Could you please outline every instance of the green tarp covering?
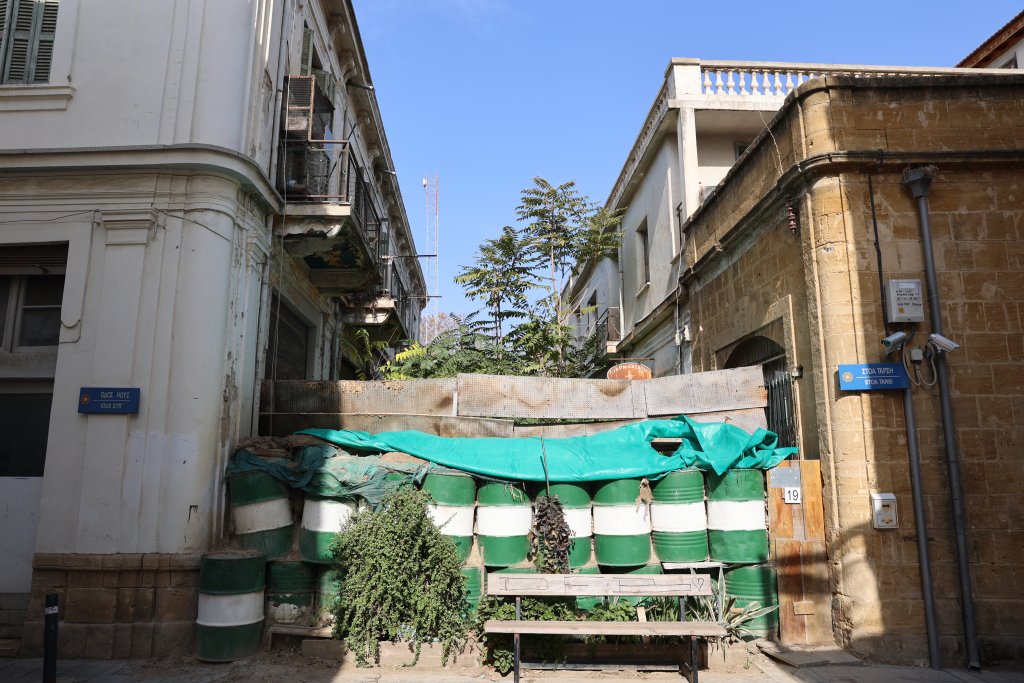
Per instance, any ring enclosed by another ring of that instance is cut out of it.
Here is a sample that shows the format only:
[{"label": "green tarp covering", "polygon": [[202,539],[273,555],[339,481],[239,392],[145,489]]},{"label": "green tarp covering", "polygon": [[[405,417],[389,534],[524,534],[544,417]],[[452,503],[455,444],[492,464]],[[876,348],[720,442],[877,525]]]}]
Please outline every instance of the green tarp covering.
[{"label": "green tarp covering", "polygon": [[[779,448],[777,435],[761,428],[750,434],[738,427],[725,423],[698,423],[684,416],[675,419],[642,421],[590,436],[543,439],[539,437],[507,438],[447,438],[414,431],[383,432],[372,435],[367,432],[343,430],[309,429],[298,432],[317,437],[347,450],[374,453],[398,451],[447,467],[492,478],[519,481],[537,481],[576,482],[640,477],[655,478],[676,469],[693,467],[721,474],[732,468],[770,469],[796,452],[796,448]],[[649,445],[653,438],[681,438],[683,444],[673,453],[665,456]]]}]

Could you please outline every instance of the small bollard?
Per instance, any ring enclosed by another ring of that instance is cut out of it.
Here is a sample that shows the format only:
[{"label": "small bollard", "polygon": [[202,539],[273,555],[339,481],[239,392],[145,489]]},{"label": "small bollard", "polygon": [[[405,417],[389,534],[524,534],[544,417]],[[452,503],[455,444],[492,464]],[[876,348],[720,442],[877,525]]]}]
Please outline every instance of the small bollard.
[{"label": "small bollard", "polygon": [[45,596],[44,623],[44,650],[43,673],[43,683],[56,683],[57,677],[58,621],[59,616],[58,599],[58,594],[50,594]]}]

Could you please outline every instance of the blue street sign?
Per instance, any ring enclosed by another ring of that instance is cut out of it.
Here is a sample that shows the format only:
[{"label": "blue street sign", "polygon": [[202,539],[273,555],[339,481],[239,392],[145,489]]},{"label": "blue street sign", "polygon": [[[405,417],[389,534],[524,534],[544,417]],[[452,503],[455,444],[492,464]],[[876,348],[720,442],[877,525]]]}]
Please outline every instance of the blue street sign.
[{"label": "blue street sign", "polygon": [[123,414],[138,414],[141,392],[140,388],[115,388],[83,387],[80,391],[78,406],[78,413]]},{"label": "blue street sign", "polygon": [[909,387],[909,379],[904,366],[900,363],[875,363],[873,364],[846,364],[838,366],[840,385],[840,389],[852,391],[905,389]]}]

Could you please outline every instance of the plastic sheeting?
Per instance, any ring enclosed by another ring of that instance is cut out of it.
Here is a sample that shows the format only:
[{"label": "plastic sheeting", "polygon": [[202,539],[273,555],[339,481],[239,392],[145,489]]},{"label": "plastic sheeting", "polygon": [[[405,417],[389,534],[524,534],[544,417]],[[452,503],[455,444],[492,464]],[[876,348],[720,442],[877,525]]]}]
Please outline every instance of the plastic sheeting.
[{"label": "plastic sheeting", "polygon": [[[541,437],[507,438],[447,438],[415,431],[383,432],[373,435],[367,432],[345,430],[309,429],[298,432],[317,437],[345,449],[373,453],[396,451],[406,453],[439,465],[491,478],[524,481],[574,482],[641,477],[656,478],[679,468],[696,468],[721,474],[732,468],[770,469],[797,452],[796,448],[779,448],[777,434],[759,428],[752,434],[727,423],[700,423],[681,416],[675,419],[643,421],[594,435],[545,439]],[[655,438],[678,438],[683,441],[678,449],[668,455],[657,452],[649,443]]]}]

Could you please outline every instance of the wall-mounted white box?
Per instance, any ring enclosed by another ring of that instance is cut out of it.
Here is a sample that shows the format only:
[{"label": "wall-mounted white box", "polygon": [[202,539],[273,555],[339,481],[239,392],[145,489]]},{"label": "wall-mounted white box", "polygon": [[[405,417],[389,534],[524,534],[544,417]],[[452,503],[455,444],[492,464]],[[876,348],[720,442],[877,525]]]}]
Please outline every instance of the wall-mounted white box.
[{"label": "wall-mounted white box", "polygon": [[877,529],[893,529],[898,528],[897,501],[895,495],[890,493],[871,493],[871,498],[873,527]]},{"label": "wall-mounted white box", "polygon": [[886,282],[886,299],[888,318],[888,322],[895,323],[924,322],[924,309],[922,283],[920,279],[891,279]]}]

